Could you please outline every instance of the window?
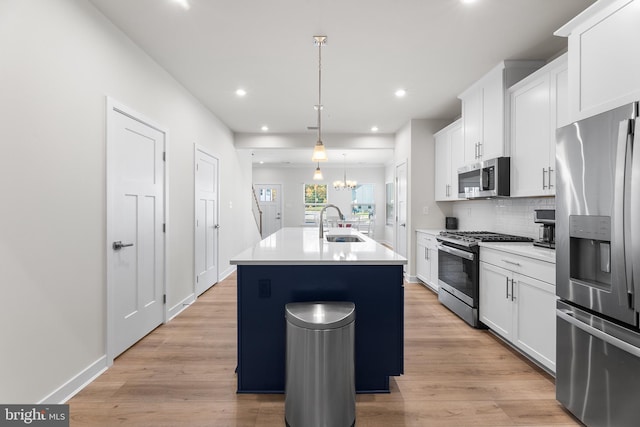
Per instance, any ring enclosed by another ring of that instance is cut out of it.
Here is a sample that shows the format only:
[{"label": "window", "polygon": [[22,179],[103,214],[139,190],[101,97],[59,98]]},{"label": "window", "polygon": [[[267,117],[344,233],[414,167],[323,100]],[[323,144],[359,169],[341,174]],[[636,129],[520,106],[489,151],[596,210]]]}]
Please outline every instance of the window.
[{"label": "window", "polygon": [[386,225],[394,225],[394,190],[393,183],[386,183]]},{"label": "window", "polygon": [[259,201],[262,202],[272,202],[277,201],[277,189],[275,188],[260,188],[259,193]]},{"label": "window", "polygon": [[318,224],[320,211],[327,203],[327,184],[304,184],[304,192],[305,216],[304,220],[305,224]]},{"label": "window", "polygon": [[375,214],[375,203],[374,184],[359,184],[352,191],[352,200],[351,207],[352,215],[357,217],[372,218]]}]

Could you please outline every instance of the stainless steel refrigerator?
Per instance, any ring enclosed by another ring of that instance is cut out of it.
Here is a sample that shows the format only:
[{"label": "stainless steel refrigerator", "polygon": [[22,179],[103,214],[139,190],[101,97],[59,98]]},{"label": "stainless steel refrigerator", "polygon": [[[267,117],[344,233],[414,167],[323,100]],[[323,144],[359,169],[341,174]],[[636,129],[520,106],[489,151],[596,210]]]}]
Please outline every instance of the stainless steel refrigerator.
[{"label": "stainless steel refrigerator", "polygon": [[634,150],[634,129],[640,129],[636,102],[558,129],[556,153],[556,226],[557,288],[557,341],[556,398],[587,426],[640,426],[640,334],[638,313],[640,309],[640,137]]}]

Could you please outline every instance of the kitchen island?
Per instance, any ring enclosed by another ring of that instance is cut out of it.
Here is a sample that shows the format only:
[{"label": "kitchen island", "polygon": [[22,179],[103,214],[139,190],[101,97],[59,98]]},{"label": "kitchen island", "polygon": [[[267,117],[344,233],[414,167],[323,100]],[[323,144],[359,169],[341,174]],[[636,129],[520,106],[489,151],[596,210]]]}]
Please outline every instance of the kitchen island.
[{"label": "kitchen island", "polygon": [[[237,393],[284,393],[285,375],[286,333],[285,305],[290,302],[327,301],[351,301],[356,305],[355,342],[355,365],[356,391],[360,393],[389,392],[389,377],[403,374],[404,310],[403,265],[407,262],[405,258],[360,233],[345,229],[331,229],[321,239],[317,228],[282,228],[281,229],[233,258],[230,263],[237,265],[238,364],[237,369]],[[357,242],[340,241],[351,239],[361,240]]]}]

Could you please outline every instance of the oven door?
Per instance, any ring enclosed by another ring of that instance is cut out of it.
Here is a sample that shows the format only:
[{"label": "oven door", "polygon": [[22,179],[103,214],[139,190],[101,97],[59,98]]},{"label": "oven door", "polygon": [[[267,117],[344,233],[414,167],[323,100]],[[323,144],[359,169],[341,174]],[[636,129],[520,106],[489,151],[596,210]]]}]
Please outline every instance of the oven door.
[{"label": "oven door", "polygon": [[478,308],[478,272],[479,268],[478,264],[477,255],[473,252],[452,247],[442,243],[438,245],[438,273],[439,285],[456,297],[471,307]]}]

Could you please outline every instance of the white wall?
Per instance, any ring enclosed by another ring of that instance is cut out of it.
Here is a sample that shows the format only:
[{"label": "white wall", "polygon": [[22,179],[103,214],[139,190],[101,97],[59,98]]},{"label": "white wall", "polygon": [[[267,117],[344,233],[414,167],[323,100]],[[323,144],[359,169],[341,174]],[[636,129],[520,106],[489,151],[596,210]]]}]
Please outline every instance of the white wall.
[{"label": "white wall", "polygon": [[434,166],[435,146],[435,140],[433,134],[444,127],[449,122],[445,120],[412,119],[396,134],[394,174],[396,166],[406,161],[408,165],[407,230],[407,252],[408,264],[406,272],[410,280],[415,276],[415,262],[414,258],[416,234],[415,229],[426,228],[431,229],[444,228],[444,218],[450,214],[450,206],[435,202],[434,188],[435,170]]},{"label": "white wall", "polygon": [[99,364],[105,354],[106,305],[105,258],[107,244],[105,234],[105,96],[110,96],[168,129],[169,222],[167,231],[168,257],[168,308],[178,304],[193,292],[193,143],[203,145],[220,158],[220,269],[229,273],[229,258],[255,242],[250,227],[243,226],[252,221],[250,202],[251,166],[249,156],[236,154],[231,131],[85,0],[4,0],[0,2],[0,143],[3,149],[0,158],[0,298],[2,305],[0,312],[0,403],[22,403],[59,400],[61,392],[50,394],[74,377]]},{"label": "white wall", "polygon": [[[324,179],[320,181],[313,181],[313,175],[316,165],[311,162],[308,167],[273,167],[256,165],[253,170],[253,184],[283,184],[283,227],[298,227],[303,225],[304,217],[304,183],[314,183],[329,184],[328,202],[337,205],[345,216],[349,216],[351,211],[351,191],[345,190],[335,190],[331,184],[336,180],[342,180],[344,175],[344,168],[331,167],[320,164]],[[347,179],[356,181],[360,184],[374,184],[376,211],[374,238],[384,242],[385,202],[384,186],[385,174],[385,167],[351,167],[347,165]],[[336,215],[336,211],[328,210],[329,215]]]}]

